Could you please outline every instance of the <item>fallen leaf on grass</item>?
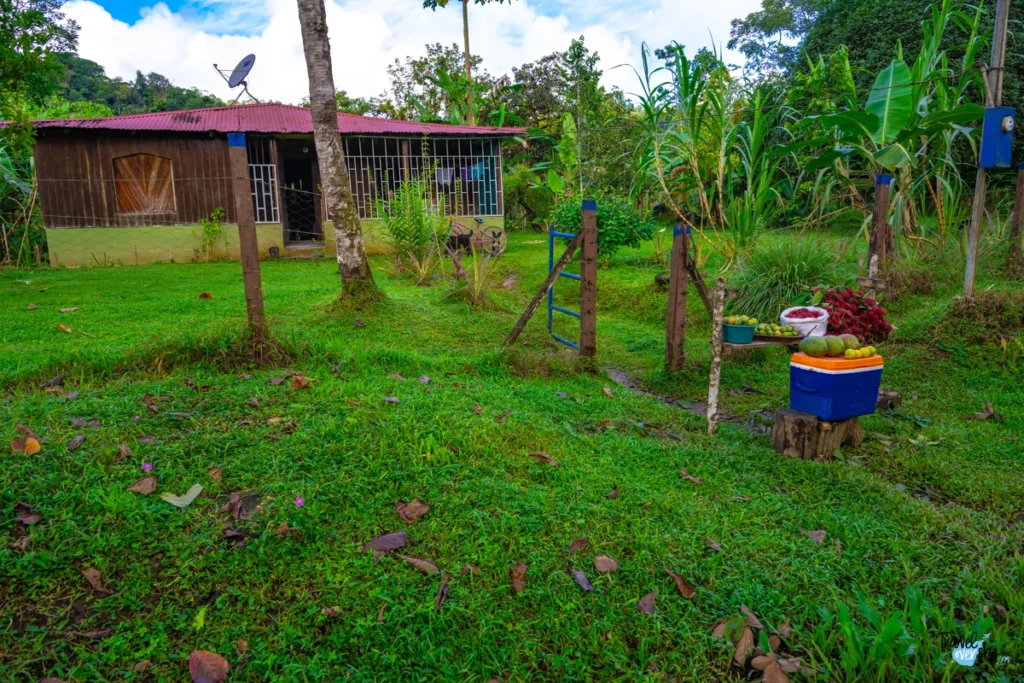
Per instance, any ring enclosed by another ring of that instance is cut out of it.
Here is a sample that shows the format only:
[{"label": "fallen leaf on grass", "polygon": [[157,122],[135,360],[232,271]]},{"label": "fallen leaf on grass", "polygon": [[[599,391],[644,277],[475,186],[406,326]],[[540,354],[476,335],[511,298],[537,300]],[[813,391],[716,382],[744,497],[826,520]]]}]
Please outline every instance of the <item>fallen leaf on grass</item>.
[{"label": "fallen leaf on grass", "polygon": [[504,424],[506,418],[512,414],[512,412],[510,409],[505,411],[493,419],[500,424]]},{"label": "fallen leaf on grass", "polygon": [[675,583],[678,591],[681,596],[687,599],[693,599],[696,594],[696,590],[680,575],[664,567],[663,571],[671,577]]},{"label": "fallen leaf on grass", "polygon": [[194,683],[222,683],[226,678],[230,668],[227,660],[218,654],[206,651],[194,651],[190,654],[189,663],[190,673]]},{"label": "fallen leaf on grass", "polygon": [[44,389],[63,386],[64,384],[65,374],[59,374],[42,383],[39,387],[40,389]]},{"label": "fallen leaf on grass", "polygon": [[162,493],[160,496],[162,499],[179,508],[184,508],[190,505],[203,491],[203,486],[200,484],[193,484],[190,488],[184,495],[180,496],[167,492]]},{"label": "fallen leaf on grass", "polygon": [[614,422],[610,420],[604,420],[595,427],[595,432],[600,430],[614,427]]},{"label": "fallen leaf on grass", "polygon": [[257,397],[250,397],[247,402],[250,407],[257,409],[259,408],[259,402]]},{"label": "fallen leaf on grass", "polygon": [[113,592],[103,586],[101,574],[98,570],[90,567],[83,570],[81,572],[95,592],[110,594]]},{"label": "fallen leaf on grass", "polygon": [[375,562],[379,559],[379,555],[389,551],[404,547],[407,541],[407,534],[404,530],[385,534],[365,544],[363,550],[364,553],[370,550],[374,551]]},{"label": "fallen leaf on grass", "polygon": [[26,535],[10,541],[7,547],[14,551],[27,552],[29,546],[31,541],[31,536]]},{"label": "fallen leaf on grass", "polygon": [[996,412],[995,411],[993,405],[990,401],[984,401],[982,412],[975,412],[964,417],[964,419],[987,420],[994,417],[996,422],[1002,422],[1002,415]]},{"label": "fallen leaf on grass", "polygon": [[816,543],[820,544],[824,541],[827,532],[824,530],[807,530],[801,529],[802,532],[810,538]]},{"label": "fallen leaf on grass", "polygon": [[617,485],[613,485],[612,489],[606,496],[608,499],[615,500],[618,496],[619,491]]},{"label": "fallen leaf on grass", "polygon": [[722,552],[721,546],[714,541],[708,537],[705,537],[705,545],[710,549],[717,552]]},{"label": "fallen leaf on grass", "polygon": [[76,400],[79,395],[79,392],[69,392],[61,395],[61,399],[68,401]]},{"label": "fallen leaf on grass", "polygon": [[467,563],[460,570],[460,574],[464,575],[469,574],[475,576],[479,575],[479,570],[475,565]]},{"label": "fallen leaf on grass", "polygon": [[442,577],[441,583],[435,601],[434,613],[437,613],[443,605],[449,593],[449,583],[452,577],[450,573],[445,572]]},{"label": "fallen leaf on grass", "polygon": [[681,478],[696,484],[700,484],[703,482],[702,478],[695,477],[688,473],[687,469],[680,469],[680,476]]},{"label": "fallen leaf on grass", "polygon": [[761,683],[789,683],[789,678],[783,670],[779,662],[777,661],[772,661],[764,670],[764,676]]},{"label": "fallen leaf on grass", "polygon": [[132,667],[132,671],[136,673],[149,673],[152,669],[152,664],[150,660],[143,660],[138,662]]},{"label": "fallen leaf on grass", "polygon": [[30,506],[20,502],[15,504],[15,512],[17,513],[14,520],[26,526],[34,525],[42,520],[42,516],[40,513],[34,512]]},{"label": "fallen leaf on grass", "polygon": [[241,639],[236,642],[236,655],[241,659],[245,659],[248,646],[247,640]]},{"label": "fallen leaf on grass", "polygon": [[791,637],[792,631],[791,625],[788,619],[778,625],[776,629],[777,633],[783,638],[788,639]]},{"label": "fallen leaf on grass", "polygon": [[614,394],[612,390],[608,387],[603,387],[602,389],[602,393],[608,397],[610,398],[614,398]]},{"label": "fallen leaf on grass", "polygon": [[557,462],[552,459],[547,453],[541,452],[533,452],[529,453],[530,458],[531,457],[547,464],[553,467],[557,467],[558,466]]},{"label": "fallen leaf on grass", "polygon": [[156,491],[157,477],[152,475],[139,479],[127,488],[128,491],[134,492],[143,495],[149,495]]},{"label": "fallen leaf on grass", "polygon": [[147,393],[143,396],[142,401],[151,412],[155,414],[158,412],[158,408],[155,397]]},{"label": "fallen leaf on grass", "polygon": [[83,633],[73,633],[73,635],[89,639],[103,639],[109,637],[113,632],[109,629],[98,629]]},{"label": "fallen leaf on grass", "polygon": [[419,518],[428,512],[430,508],[429,504],[421,502],[417,497],[412,502],[408,503],[400,499],[396,503],[395,508],[396,512],[402,520],[408,524],[413,524],[417,522]]},{"label": "fallen leaf on grass", "polygon": [[199,294],[199,299],[206,300],[214,299],[213,298],[212,294],[208,292],[203,292]]},{"label": "fallen leaf on grass", "polygon": [[279,377],[277,378],[271,378],[267,383],[272,386],[277,386],[283,383],[288,378],[284,377]]},{"label": "fallen leaf on grass", "polygon": [[616,571],[618,567],[617,561],[612,557],[605,555],[599,555],[594,557],[593,561],[595,568],[598,572],[607,573]]},{"label": "fallen leaf on grass", "polygon": [[311,380],[305,376],[299,375],[293,375],[291,379],[290,387],[294,390],[308,389],[311,385]]},{"label": "fallen leaf on grass", "polygon": [[36,305],[32,304],[28,304],[26,308],[27,312],[28,311],[36,310],[38,308]]},{"label": "fallen leaf on grass", "polygon": [[651,615],[655,614],[655,603],[657,595],[657,591],[656,589],[640,598],[636,605],[638,611]]},{"label": "fallen leaf on grass", "polygon": [[288,526],[287,522],[282,522],[277,528],[275,532],[278,537],[285,538],[287,537],[291,529]]},{"label": "fallen leaf on grass", "polygon": [[377,625],[383,624],[384,620],[384,616],[386,608],[387,603],[382,603],[378,611],[377,618]]},{"label": "fallen leaf on grass", "polygon": [[481,414],[482,412],[482,406],[478,403],[474,405],[474,411],[472,411],[476,414]]},{"label": "fallen leaf on grass", "polygon": [[211,466],[208,471],[208,475],[212,480],[220,482],[222,478],[222,466]]},{"label": "fallen leaf on grass", "polygon": [[525,587],[525,576],[529,566],[520,560],[513,569],[509,573],[510,579],[511,579],[514,591],[517,594],[521,593]]},{"label": "fallen leaf on grass", "polygon": [[154,435],[145,435],[137,438],[137,442],[143,444],[155,444],[157,440]]},{"label": "fallen leaf on grass", "polygon": [[57,327],[61,331],[65,332],[66,333],[71,333],[72,329],[67,325],[63,323],[58,323]]},{"label": "fallen leaf on grass", "polygon": [[754,639],[753,632],[749,626],[745,627],[740,638],[737,642],[733,658],[735,663],[739,666],[744,666],[747,659],[754,649]]},{"label": "fallen leaf on grass", "polygon": [[356,317],[353,322],[354,326],[358,328],[362,328],[366,327],[366,324],[360,319],[362,318]]},{"label": "fallen leaf on grass", "polygon": [[393,396],[389,396],[382,399],[386,402],[390,403],[395,404],[399,403],[399,399]]},{"label": "fallen leaf on grass", "polygon": [[589,540],[585,537],[575,539],[568,548],[568,552],[573,552],[585,549],[589,546]]},{"label": "fallen leaf on grass", "polygon": [[41,449],[41,445],[39,441],[32,437],[26,437],[24,438],[11,440],[10,445],[13,452],[17,454],[32,455],[39,453]]},{"label": "fallen leaf on grass", "polygon": [[735,499],[741,502],[749,502],[752,500],[750,497],[742,495],[738,495],[734,496]]},{"label": "fallen leaf on grass", "polygon": [[439,573],[439,569],[434,563],[427,559],[404,555],[399,553],[395,553],[396,556],[424,572],[428,574],[435,574]]},{"label": "fallen leaf on grass", "polygon": [[397,373],[391,373],[386,376],[390,379],[398,381],[405,381],[405,379],[401,374]]},{"label": "fallen leaf on grass", "polygon": [[431,378],[425,375],[421,375],[418,381],[422,384],[426,385],[430,383],[431,379]]},{"label": "fallen leaf on grass", "polygon": [[752,612],[746,605],[740,605],[740,611],[744,616],[746,625],[750,627],[763,630],[764,628],[762,623]]},{"label": "fallen leaf on grass", "polygon": [[342,615],[342,611],[339,607],[335,606],[330,607],[326,607],[322,608],[321,613],[325,616],[332,618],[336,618]]},{"label": "fallen leaf on grass", "polygon": [[589,592],[593,591],[593,586],[583,571],[575,570],[570,570],[570,572],[575,581],[584,592]]},{"label": "fallen leaf on grass", "polygon": [[85,434],[78,434],[68,443],[67,448],[68,452],[72,452],[78,449],[85,440]]},{"label": "fallen leaf on grass", "polygon": [[118,455],[115,462],[119,462],[125,459],[133,457],[133,453],[126,443],[120,443],[119,448]]},{"label": "fallen leaf on grass", "polygon": [[71,313],[76,311],[80,309],[77,307],[69,307],[67,308],[62,308],[58,310],[62,313]]}]

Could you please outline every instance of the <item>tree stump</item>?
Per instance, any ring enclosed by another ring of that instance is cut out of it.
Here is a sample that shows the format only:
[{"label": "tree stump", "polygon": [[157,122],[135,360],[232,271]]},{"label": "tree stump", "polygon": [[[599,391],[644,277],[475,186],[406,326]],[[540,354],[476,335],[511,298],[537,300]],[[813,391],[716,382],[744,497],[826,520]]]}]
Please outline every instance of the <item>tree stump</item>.
[{"label": "tree stump", "polygon": [[844,446],[857,447],[865,440],[865,434],[856,417],[837,421],[824,421],[811,414],[791,409],[782,409],[775,413],[772,437],[772,448],[785,456],[800,459],[826,460],[831,458],[834,452]]}]

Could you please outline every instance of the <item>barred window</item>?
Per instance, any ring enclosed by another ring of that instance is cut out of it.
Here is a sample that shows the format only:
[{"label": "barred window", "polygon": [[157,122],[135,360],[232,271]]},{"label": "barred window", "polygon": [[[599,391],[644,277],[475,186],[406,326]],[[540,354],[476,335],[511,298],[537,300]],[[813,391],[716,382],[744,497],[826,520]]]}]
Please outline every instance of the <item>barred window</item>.
[{"label": "barred window", "polygon": [[113,159],[115,192],[118,213],[133,214],[169,213],[175,211],[172,164],[170,159],[154,155],[140,153]]}]

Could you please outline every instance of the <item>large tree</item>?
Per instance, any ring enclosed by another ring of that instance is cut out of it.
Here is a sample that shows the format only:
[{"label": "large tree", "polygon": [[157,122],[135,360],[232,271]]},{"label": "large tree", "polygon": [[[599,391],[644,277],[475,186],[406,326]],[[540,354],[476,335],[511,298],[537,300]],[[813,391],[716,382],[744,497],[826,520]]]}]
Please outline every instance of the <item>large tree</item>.
[{"label": "large tree", "polygon": [[800,53],[800,42],[811,28],[819,14],[831,4],[833,0],[762,0],[762,9],[749,14],[744,19],[733,19],[731,27],[731,38],[727,47],[740,51],[745,56],[747,69],[763,74],[788,70],[796,61]]},{"label": "large tree", "polygon": [[338,125],[336,95],[334,83],[324,0],[298,0],[298,10],[310,91],[309,99],[314,130],[314,139],[321,176],[321,184],[333,223],[336,240],[337,258],[342,288],[342,296],[365,293],[375,289],[372,273],[367,260],[357,208],[349,184]]},{"label": "large tree", "polygon": [[[463,25],[464,49],[464,69],[466,84],[466,100],[469,125],[476,125],[472,76],[472,60],[470,48],[468,16],[468,10],[469,0],[461,0]],[[450,0],[423,0],[423,7],[435,10],[439,7],[446,7]],[[492,1],[504,4],[505,0],[473,0],[477,5],[485,5]]]},{"label": "large tree", "polygon": [[26,101],[42,104],[57,88],[61,70],[54,53],[76,49],[78,26],[61,12],[62,0],[0,0],[0,116],[9,116]]}]

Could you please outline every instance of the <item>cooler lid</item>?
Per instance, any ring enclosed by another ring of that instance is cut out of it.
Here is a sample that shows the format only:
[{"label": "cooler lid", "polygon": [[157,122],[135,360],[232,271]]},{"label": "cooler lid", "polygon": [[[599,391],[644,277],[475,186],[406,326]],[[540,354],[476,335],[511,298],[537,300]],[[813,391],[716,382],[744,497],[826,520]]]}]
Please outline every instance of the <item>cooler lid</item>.
[{"label": "cooler lid", "polygon": [[868,358],[850,359],[843,357],[825,357],[817,358],[809,356],[800,351],[791,356],[791,365],[801,366],[812,369],[836,372],[865,369],[881,368],[883,364],[883,357],[877,354]]}]

